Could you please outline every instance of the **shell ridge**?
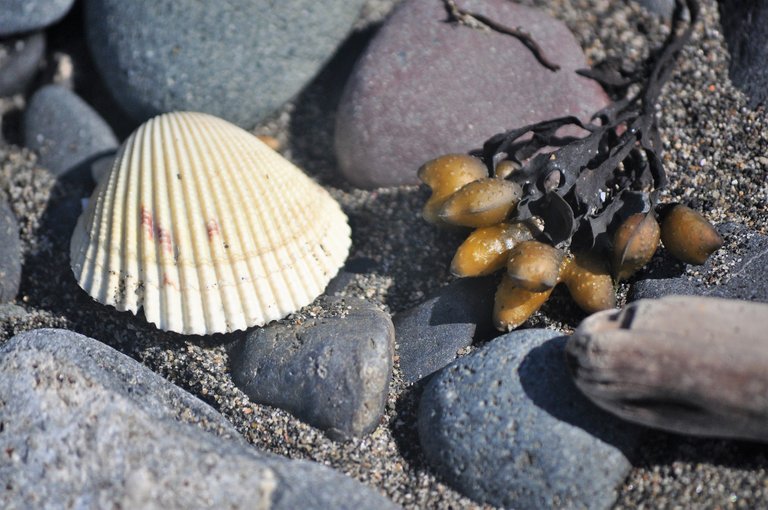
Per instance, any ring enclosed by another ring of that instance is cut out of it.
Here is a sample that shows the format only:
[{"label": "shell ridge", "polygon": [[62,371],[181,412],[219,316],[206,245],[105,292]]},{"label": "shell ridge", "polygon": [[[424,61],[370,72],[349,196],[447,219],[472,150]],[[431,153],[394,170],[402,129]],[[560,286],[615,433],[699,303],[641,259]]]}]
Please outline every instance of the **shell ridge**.
[{"label": "shell ridge", "polygon": [[150,321],[150,316],[154,318],[154,313],[150,310],[159,308],[160,292],[151,292],[150,289],[159,287],[161,270],[154,243],[154,221],[152,213],[154,206],[154,173],[147,170],[152,166],[150,137],[151,131],[148,124],[138,130],[136,135],[139,145],[131,154],[131,164],[136,165],[141,179],[141,188],[139,218],[139,235],[142,240],[140,247],[141,251],[137,256],[141,269],[140,276],[144,286],[144,293],[140,303],[144,310],[145,317]]}]

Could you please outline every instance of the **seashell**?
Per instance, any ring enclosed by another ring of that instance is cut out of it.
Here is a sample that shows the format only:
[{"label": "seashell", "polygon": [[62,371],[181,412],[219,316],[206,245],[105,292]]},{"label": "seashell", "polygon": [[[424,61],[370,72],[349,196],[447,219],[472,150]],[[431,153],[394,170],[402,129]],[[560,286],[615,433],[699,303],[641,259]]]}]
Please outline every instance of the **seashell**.
[{"label": "seashell", "polygon": [[438,216],[438,212],[447,198],[470,182],[480,179],[488,175],[486,167],[480,159],[464,154],[447,154],[434,159],[421,166],[418,171],[418,178],[432,189],[432,194],[426,203],[423,210],[423,216],[427,221],[437,224],[444,224]]},{"label": "seashell", "polygon": [[641,213],[635,214],[626,219],[615,232],[613,240],[613,272],[617,281],[625,280],[650,261],[657,249],[660,237],[660,227],[651,211],[647,214]]},{"label": "seashell", "polygon": [[504,274],[495,294],[493,317],[494,324],[500,331],[510,331],[520,326],[534,313],[539,309],[552,293],[553,287],[542,292],[533,292],[515,285],[508,275]]},{"label": "seashell", "polygon": [[522,196],[522,189],[519,184],[502,179],[494,178],[483,178],[469,183],[453,194],[444,202],[438,213],[439,217],[447,223],[457,225],[477,228],[490,226],[505,220]]},{"label": "seashell", "polygon": [[496,225],[475,229],[458,248],[451,263],[451,272],[455,275],[461,277],[468,277],[488,275],[504,267],[507,261],[508,253],[518,243],[532,238],[532,232],[530,227],[523,223],[500,223]]},{"label": "seashell", "polygon": [[564,255],[562,251],[550,245],[537,241],[529,240],[521,243],[514,247],[510,253],[507,265],[507,274],[512,282],[528,291],[541,292],[550,289],[558,283],[561,265]]},{"label": "seashell", "polygon": [[616,304],[616,299],[614,286],[607,262],[591,253],[584,253],[565,260],[561,272],[561,281],[565,283],[575,303],[583,310],[588,313],[614,308]]},{"label": "seashell", "polygon": [[182,112],[157,116],[139,127],[122,146],[110,174],[99,183],[73,234],[70,247],[71,267],[80,286],[99,302],[136,313],[143,307],[145,318],[161,329],[187,334],[209,334],[239,330],[278,319],[306,305],[319,295],[344,262],[350,246],[350,229],[341,208],[325,190],[251,134],[223,120],[201,113]]},{"label": "seashell", "polygon": [[765,318],[768,314],[768,304],[697,296],[670,296],[655,300],[642,300],[631,303],[621,311],[611,310],[592,315],[581,323],[567,344],[566,354],[577,387],[599,406],[629,421],[684,434],[750,439],[768,442],[768,337],[765,333]]},{"label": "seashell", "polygon": [[685,206],[678,204],[667,211],[662,220],[661,231],[661,239],[666,249],[676,258],[686,263],[699,265],[704,264],[709,256],[723,245],[723,239],[711,224],[698,212]]}]

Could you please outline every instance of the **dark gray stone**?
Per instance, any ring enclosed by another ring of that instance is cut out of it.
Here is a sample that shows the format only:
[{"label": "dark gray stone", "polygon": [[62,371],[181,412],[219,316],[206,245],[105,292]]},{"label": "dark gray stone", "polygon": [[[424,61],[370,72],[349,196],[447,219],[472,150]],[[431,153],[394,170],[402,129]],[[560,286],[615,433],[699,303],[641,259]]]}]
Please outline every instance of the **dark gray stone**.
[{"label": "dark gray stone", "polygon": [[675,0],[632,0],[641,5],[649,11],[667,19],[671,18],[673,14],[675,6]]},{"label": "dark gray stone", "polygon": [[255,329],[233,347],[230,355],[232,376],[235,383],[255,402],[285,409],[307,423],[324,431],[334,440],[344,440],[365,435],[377,426],[384,411],[392,369],[394,345],[394,329],[388,315],[366,302],[358,300],[346,300],[329,306],[345,310],[342,315],[307,320],[298,325],[278,323]]},{"label": "dark gray stone", "polygon": [[732,83],[747,95],[749,107],[754,108],[761,104],[765,104],[768,97],[768,31],[768,0],[719,0],[720,17],[723,33],[730,55],[730,76]]},{"label": "dark gray stone", "polygon": [[493,277],[460,279],[439,290],[436,294],[414,308],[398,313],[393,317],[401,372],[406,382],[415,382],[444,367],[456,358],[457,351],[470,345],[475,341],[484,340],[492,336],[495,332],[492,320],[493,300],[497,278]]},{"label": "dark gray stone", "polygon": [[223,2],[190,2],[182,0],[157,0],[149,2],[127,2],[123,0],[86,0],[85,5],[87,38],[95,61],[108,87],[123,109],[137,120],[144,120],[159,113],[177,110],[201,111],[221,117],[244,127],[251,127],[301,90],[331,55],[350,29],[364,0],[330,0],[322,2],[303,0],[287,0],[269,3],[238,0]]},{"label": "dark gray stone", "polygon": [[594,314],[582,322],[566,346],[569,362],[577,387],[596,404],[622,418],[648,426],[691,435],[736,438],[768,442],[768,334],[765,327],[768,314],[768,304],[697,296],[671,296],[656,300],[642,300],[630,304],[620,311],[612,310]]},{"label": "dark gray stone", "polygon": [[23,92],[37,72],[45,50],[46,42],[45,33],[39,32],[9,39],[0,40],[0,97],[8,96],[18,93]]},{"label": "dark gray stone", "polygon": [[1,508],[282,508],[396,508],[392,503],[355,481],[328,468],[310,462],[290,460],[258,452],[247,445],[226,420],[213,409],[131,359],[94,340],[67,330],[35,330],[16,336],[0,349],[0,416],[4,462],[0,463],[0,479],[4,480],[0,498]]},{"label": "dark gray stone", "polygon": [[78,180],[85,179],[90,180],[94,171],[91,167],[100,165],[105,158],[111,160],[118,147],[118,141],[108,124],[84,101],[69,89],[56,85],[49,85],[40,89],[32,96],[24,117],[24,133],[25,145],[39,154],[39,163],[58,177],[67,174],[69,178]]},{"label": "dark gray stone", "polygon": [[3,303],[14,300],[18,292],[21,278],[21,248],[18,223],[14,214],[6,202],[0,200],[0,303]]},{"label": "dark gray stone", "polygon": [[418,419],[419,436],[425,456],[437,472],[450,484],[464,494],[478,501],[511,508],[608,508],[616,498],[616,490],[630,469],[630,464],[624,452],[632,452],[638,433],[636,428],[615,418],[596,407],[579,392],[568,375],[564,353],[566,338],[551,330],[520,330],[499,337],[477,351],[456,361],[436,374],[429,382],[422,396]]},{"label": "dark gray stone", "polygon": [[530,123],[571,114],[587,119],[607,104],[607,97],[595,82],[575,74],[575,69],[587,67],[581,48],[564,24],[537,10],[504,0],[465,0],[462,7],[485,15],[509,26],[522,27],[536,39],[549,59],[563,67],[555,73],[543,67],[520,41],[509,36],[447,23],[444,3],[440,0],[407,0],[399,5],[371,42],[350,76],[340,103],[336,123],[335,146],[341,172],[355,186],[369,188],[417,182],[416,173],[421,164],[442,154],[479,148],[485,140],[494,134]]},{"label": "dark gray stone", "polygon": [[[756,301],[768,302],[768,236],[762,235],[736,223],[725,223],[716,227],[724,240],[724,245],[716,256],[711,256],[699,270],[700,276],[692,278],[680,274],[683,268],[670,257],[662,265],[645,272],[642,279],[633,284],[628,297],[630,301],[655,298],[671,295],[697,295]],[[715,280],[716,284],[707,284],[711,280]]]},{"label": "dark gray stone", "polygon": [[39,29],[55,23],[65,15],[73,5],[74,0],[0,0],[0,37]]}]

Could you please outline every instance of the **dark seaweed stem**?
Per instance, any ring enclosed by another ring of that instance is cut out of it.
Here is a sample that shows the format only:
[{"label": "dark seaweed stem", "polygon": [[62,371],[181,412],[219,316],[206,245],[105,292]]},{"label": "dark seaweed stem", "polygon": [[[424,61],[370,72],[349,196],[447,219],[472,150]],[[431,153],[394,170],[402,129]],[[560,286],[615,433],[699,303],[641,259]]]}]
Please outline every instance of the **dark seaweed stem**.
[{"label": "dark seaweed stem", "polygon": [[540,47],[530,35],[518,27],[509,27],[495,21],[481,14],[470,12],[460,8],[456,4],[455,0],[444,0],[445,7],[452,21],[460,22],[472,26],[479,24],[487,27],[494,31],[517,38],[529,49],[541,65],[553,71],[558,71],[561,67],[545,57]]},{"label": "dark seaweed stem", "polygon": [[[610,244],[608,234],[630,215],[655,208],[659,191],[666,186],[667,181],[661,158],[662,145],[655,115],[655,107],[664,84],[672,74],[678,54],[690,38],[700,10],[697,0],[677,0],[670,34],[660,49],[636,70],[619,69],[614,63],[608,63],[580,73],[599,82],[611,93],[621,92],[623,96],[595,114],[591,123],[585,124],[575,117],[563,117],[525,126],[495,135],[486,141],[482,148],[471,153],[480,157],[492,171],[499,162],[506,159],[520,165],[521,169],[507,177],[523,186],[524,194],[512,219],[519,221],[538,216],[545,222],[542,240],[554,245],[569,243],[574,250],[607,250]],[[580,137],[559,135],[557,131],[566,126],[576,126],[588,134]],[[630,97],[625,96],[634,84],[640,90]]]}]

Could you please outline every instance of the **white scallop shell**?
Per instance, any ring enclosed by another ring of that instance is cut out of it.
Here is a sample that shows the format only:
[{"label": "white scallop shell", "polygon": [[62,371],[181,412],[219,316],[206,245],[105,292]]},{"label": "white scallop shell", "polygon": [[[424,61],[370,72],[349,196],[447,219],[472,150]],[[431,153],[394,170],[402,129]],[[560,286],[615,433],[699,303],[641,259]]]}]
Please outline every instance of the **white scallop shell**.
[{"label": "white scallop shell", "polygon": [[206,114],[182,112],[157,116],[139,127],[122,146],[110,173],[101,180],[75,229],[70,246],[71,265],[79,285],[97,301],[136,313],[141,306],[147,319],[161,329],[187,334],[207,334],[233,331],[279,319],[313,301],[342,266],[350,246],[350,227],[338,203],[323,189],[292,164],[249,133],[225,121]]}]

